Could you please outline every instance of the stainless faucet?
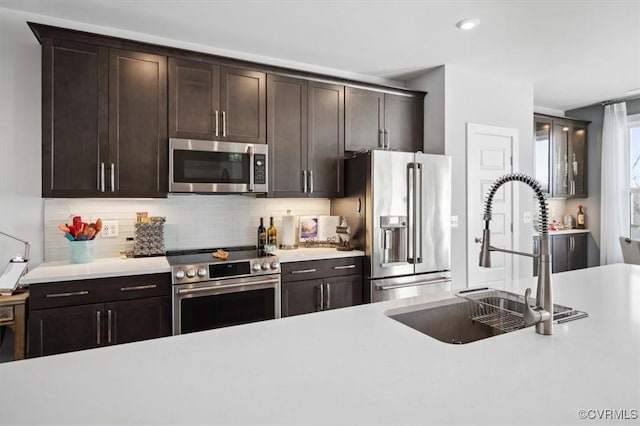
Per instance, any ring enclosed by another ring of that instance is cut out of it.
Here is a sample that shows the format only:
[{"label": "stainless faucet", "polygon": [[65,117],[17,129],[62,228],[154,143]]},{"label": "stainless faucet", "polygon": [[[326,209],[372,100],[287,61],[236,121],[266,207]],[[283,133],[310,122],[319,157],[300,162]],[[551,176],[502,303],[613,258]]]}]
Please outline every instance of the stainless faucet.
[{"label": "stainless faucet", "polygon": [[[532,177],[522,174],[507,174],[496,180],[490,188],[485,202],[484,215],[485,227],[483,231],[483,237],[481,241],[482,245],[479,260],[479,267],[491,267],[490,251],[497,251],[531,257],[538,260],[538,275],[536,301],[536,305],[533,309],[529,305],[529,300],[531,289],[527,288],[525,292],[525,306],[524,319],[527,324],[536,324],[536,332],[545,335],[552,335],[553,305],[551,282],[551,263],[548,230],[548,210],[547,203],[539,183]],[[539,253],[526,253],[498,248],[490,245],[490,234],[489,223],[491,219],[491,214],[493,198],[499,187],[510,181],[517,181],[527,184],[535,193],[539,207]]]}]

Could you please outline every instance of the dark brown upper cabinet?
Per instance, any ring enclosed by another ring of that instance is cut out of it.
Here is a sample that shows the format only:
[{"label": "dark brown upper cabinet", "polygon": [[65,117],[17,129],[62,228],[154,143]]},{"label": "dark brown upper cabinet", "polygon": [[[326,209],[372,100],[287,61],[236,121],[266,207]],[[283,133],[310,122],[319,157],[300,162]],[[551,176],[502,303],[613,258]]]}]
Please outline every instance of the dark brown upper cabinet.
[{"label": "dark brown upper cabinet", "polygon": [[560,198],[587,198],[587,177],[586,173],[587,155],[587,122],[563,118],[540,115],[534,115],[534,154],[535,176],[548,196]]},{"label": "dark brown upper cabinet", "polygon": [[216,64],[169,58],[169,136],[173,137],[253,143],[266,143],[266,77],[264,73],[238,68],[221,66]]},{"label": "dark brown upper cabinet", "polygon": [[163,197],[167,194],[168,152],[166,129],[166,57],[97,46],[73,41],[44,38],[42,42],[42,80],[43,158],[42,193],[44,197]]},{"label": "dark brown upper cabinet", "polygon": [[342,196],[343,179],[342,160],[344,152],[344,86],[329,84],[301,79],[269,74],[267,78],[267,101],[269,161],[269,197],[313,197],[330,198]]},{"label": "dark brown upper cabinet", "polygon": [[374,149],[384,149],[413,152],[423,150],[423,95],[414,94],[400,95],[351,87],[347,87],[345,97],[345,151],[356,151]]}]

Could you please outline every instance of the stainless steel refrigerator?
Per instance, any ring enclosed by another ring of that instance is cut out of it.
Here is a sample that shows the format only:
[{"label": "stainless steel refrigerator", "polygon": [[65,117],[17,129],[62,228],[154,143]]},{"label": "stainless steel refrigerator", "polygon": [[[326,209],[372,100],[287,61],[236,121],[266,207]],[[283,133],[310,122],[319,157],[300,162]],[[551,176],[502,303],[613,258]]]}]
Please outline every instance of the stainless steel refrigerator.
[{"label": "stainless steel refrigerator", "polygon": [[344,216],[352,230],[352,241],[355,247],[365,251],[365,301],[374,302],[424,294],[450,288],[451,208],[451,160],[449,156],[375,150],[345,160],[345,197],[331,201],[331,214]]}]

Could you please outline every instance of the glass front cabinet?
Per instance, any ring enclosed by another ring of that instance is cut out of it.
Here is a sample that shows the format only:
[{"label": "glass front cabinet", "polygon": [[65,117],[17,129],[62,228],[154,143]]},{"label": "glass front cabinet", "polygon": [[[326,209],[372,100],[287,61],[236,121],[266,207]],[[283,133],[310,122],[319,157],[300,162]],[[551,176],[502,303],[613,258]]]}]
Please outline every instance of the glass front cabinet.
[{"label": "glass front cabinet", "polygon": [[543,190],[549,197],[560,198],[587,198],[587,178],[586,174],[587,156],[587,122],[543,115],[534,115],[534,173]]}]

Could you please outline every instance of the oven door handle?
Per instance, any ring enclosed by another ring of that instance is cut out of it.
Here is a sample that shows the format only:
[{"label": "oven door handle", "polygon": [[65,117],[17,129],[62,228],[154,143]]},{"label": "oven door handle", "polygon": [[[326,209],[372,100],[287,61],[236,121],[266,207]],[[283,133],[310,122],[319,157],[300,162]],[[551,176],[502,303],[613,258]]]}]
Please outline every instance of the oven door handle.
[{"label": "oven door handle", "polygon": [[272,280],[267,280],[246,282],[234,284],[228,284],[222,285],[201,287],[182,289],[177,289],[176,293],[179,295],[191,294],[214,290],[220,290],[238,287],[251,286],[266,284],[278,284],[279,281],[276,279],[270,279]]}]

